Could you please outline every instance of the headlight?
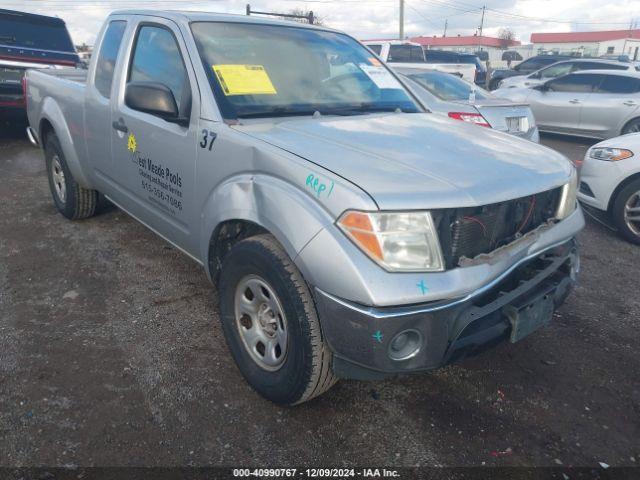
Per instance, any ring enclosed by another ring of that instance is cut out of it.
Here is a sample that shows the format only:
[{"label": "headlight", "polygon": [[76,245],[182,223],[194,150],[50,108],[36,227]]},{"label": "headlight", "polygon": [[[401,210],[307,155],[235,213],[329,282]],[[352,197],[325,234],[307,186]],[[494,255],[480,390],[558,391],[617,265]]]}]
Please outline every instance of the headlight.
[{"label": "headlight", "polygon": [[561,195],[556,214],[556,218],[560,220],[567,218],[571,214],[573,213],[576,208],[577,202],[578,179],[576,170],[573,168],[572,176],[569,182],[562,187]]},{"label": "headlight", "polygon": [[626,149],[615,148],[601,147],[597,147],[593,148],[589,151],[589,157],[599,160],[608,161],[617,161],[632,157],[634,152]]},{"label": "headlight", "polygon": [[444,263],[438,238],[430,212],[371,212],[347,211],[340,218],[336,224],[358,247],[372,259],[388,271],[444,271]]}]

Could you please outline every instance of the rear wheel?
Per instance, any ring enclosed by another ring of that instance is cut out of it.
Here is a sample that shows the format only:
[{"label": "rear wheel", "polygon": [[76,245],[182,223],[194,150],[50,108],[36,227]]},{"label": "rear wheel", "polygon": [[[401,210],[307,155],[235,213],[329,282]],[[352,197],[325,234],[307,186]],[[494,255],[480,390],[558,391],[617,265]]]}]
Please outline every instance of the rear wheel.
[{"label": "rear wheel", "polygon": [[292,405],[304,402],[324,392],[335,383],[331,362],[332,355],[324,341],[312,296],[301,274],[272,235],[264,234],[242,240],[233,247],[223,260],[219,283],[220,312],[224,333],[231,352],[241,372],[249,384],[264,397],[278,404]]},{"label": "rear wheel", "polygon": [[631,133],[639,133],[640,131],[640,118],[636,118],[627,123],[623,128],[621,134],[623,135]]},{"label": "rear wheel", "polygon": [[84,188],[77,183],[73,177],[69,169],[57,136],[54,133],[47,135],[45,143],[45,154],[46,166],[50,189],[56,207],[59,212],[67,218],[73,220],[91,217],[95,212],[98,201],[98,192],[94,190]]},{"label": "rear wheel", "polygon": [[618,230],[623,237],[629,241],[636,244],[640,244],[640,179],[636,179],[624,187],[618,194],[613,205],[612,212],[613,218]]}]

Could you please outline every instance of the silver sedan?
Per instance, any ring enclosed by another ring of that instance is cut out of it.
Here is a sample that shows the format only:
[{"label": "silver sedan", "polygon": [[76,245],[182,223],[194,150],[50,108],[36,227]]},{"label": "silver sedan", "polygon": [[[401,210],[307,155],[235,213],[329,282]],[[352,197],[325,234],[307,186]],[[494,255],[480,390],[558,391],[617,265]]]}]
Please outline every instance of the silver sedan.
[{"label": "silver sedan", "polygon": [[542,131],[602,139],[612,138],[622,134],[640,132],[640,74],[632,70],[586,70],[569,74],[530,88],[497,89],[494,94],[513,101],[529,103],[537,121],[538,128]]},{"label": "silver sedan", "polygon": [[539,143],[539,135],[531,109],[525,102],[514,102],[498,98],[487,91],[456,76],[448,73],[436,71],[428,71],[405,68],[395,68],[407,86],[429,110],[434,113],[512,134]]}]

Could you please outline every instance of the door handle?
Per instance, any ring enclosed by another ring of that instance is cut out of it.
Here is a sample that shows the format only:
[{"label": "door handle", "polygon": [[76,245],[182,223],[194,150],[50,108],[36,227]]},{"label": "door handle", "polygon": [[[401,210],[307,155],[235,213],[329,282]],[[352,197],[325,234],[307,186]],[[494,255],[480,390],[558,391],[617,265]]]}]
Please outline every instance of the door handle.
[{"label": "door handle", "polygon": [[125,133],[127,133],[128,129],[124,122],[122,118],[121,118],[117,121],[113,121],[112,126],[115,130]]},{"label": "door handle", "polygon": [[633,101],[626,101],[622,103],[626,106],[633,106],[637,105],[637,103]]},{"label": "door handle", "polygon": [[574,100],[570,100],[569,103],[574,104],[579,104],[580,102],[580,100],[576,99],[572,99]]}]

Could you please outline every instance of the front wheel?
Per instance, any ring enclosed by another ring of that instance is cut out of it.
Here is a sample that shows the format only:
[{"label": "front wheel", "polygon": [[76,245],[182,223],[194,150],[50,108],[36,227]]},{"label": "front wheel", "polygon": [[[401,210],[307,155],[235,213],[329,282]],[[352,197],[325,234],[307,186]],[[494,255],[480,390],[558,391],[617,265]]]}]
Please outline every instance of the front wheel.
[{"label": "front wheel", "polygon": [[277,404],[290,405],[302,403],[328,390],[336,381],[331,365],[332,355],[324,341],[313,299],[307,285],[299,271],[273,236],[265,234],[243,240],[236,244],[224,258],[219,281],[220,314],[225,337],[235,361],[246,380],[261,395]]},{"label": "front wheel", "polygon": [[617,195],[612,208],[612,216],[620,234],[629,241],[636,244],[640,244],[640,179],[636,179],[624,187]]}]

